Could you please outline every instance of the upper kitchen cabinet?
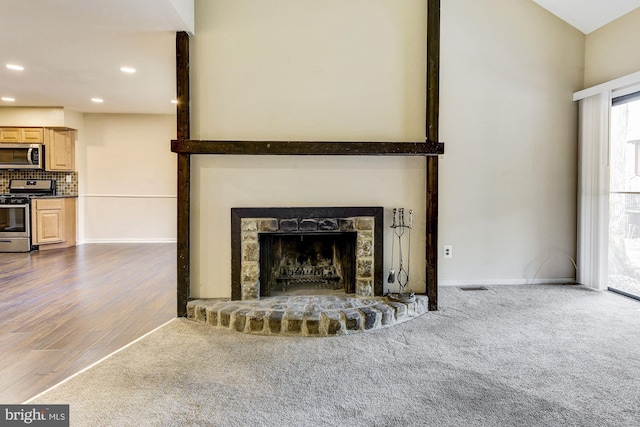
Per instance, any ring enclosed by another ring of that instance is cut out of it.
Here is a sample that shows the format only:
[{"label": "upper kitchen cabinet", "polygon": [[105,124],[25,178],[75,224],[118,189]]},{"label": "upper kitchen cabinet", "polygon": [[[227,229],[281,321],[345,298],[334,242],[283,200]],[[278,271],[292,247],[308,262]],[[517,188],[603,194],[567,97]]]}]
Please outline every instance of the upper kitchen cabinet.
[{"label": "upper kitchen cabinet", "polygon": [[75,140],[76,130],[65,128],[44,128],[45,156],[46,154],[45,169],[48,171],[75,171]]},{"label": "upper kitchen cabinet", "polygon": [[11,127],[7,127],[5,128],[0,128],[0,143],[42,143],[44,139],[44,130],[40,127],[29,128]]},{"label": "upper kitchen cabinet", "polygon": [[44,167],[46,171],[61,171],[66,172],[75,170],[75,150],[76,130],[62,127],[58,128],[34,127],[0,127],[0,143],[25,144],[33,144],[35,143],[44,145],[45,158]]}]

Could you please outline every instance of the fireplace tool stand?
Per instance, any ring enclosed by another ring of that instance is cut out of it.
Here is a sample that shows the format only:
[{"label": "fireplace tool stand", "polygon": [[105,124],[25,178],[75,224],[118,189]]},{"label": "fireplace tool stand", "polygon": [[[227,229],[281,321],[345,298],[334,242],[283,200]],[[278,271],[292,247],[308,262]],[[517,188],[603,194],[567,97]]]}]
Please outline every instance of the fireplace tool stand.
[{"label": "fireplace tool stand", "polygon": [[[388,292],[387,297],[392,300],[402,302],[411,302],[415,301],[415,295],[413,291],[405,292],[409,281],[410,256],[411,233],[413,218],[413,210],[409,210],[409,222],[405,224],[404,208],[393,208],[393,219],[391,227],[393,230],[394,236],[392,242],[392,246],[391,267],[387,281],[389,284],[398,283],[398,292]],[[407,234],[408,245],[406,269],[405,270],[403,255],[403,237]],[[398,255],[399,263],[397,271],[394,267],[395,243],[396,237],[398,241]]]}]

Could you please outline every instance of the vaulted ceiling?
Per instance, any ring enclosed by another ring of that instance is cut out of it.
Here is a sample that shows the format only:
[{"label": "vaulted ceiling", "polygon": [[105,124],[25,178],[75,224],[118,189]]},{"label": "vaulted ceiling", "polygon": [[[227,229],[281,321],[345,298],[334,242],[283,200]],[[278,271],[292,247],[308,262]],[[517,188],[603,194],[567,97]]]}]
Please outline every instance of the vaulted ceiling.
[{"label": "vaulted ceiling", "polygon": [[[82,112],[172,114],[176,107],[170,102],[175,96],[175,31],[193,31],[193,0],[111,0],[105,1],[69,0],[45,0],[36,2],[21,0],[3,0],[0,16],[0,97],[14,100],[0,101],[0,106],[59,106]],[[640,6],[640,0],[532,0],[577,28],[586,34]],[[6,68],[6,64],[20,65],[25,69],[21,71]],[[120,67],[136,68],[136,73],[121,72]],[[92,102],[92,98],[103,99],[102,103]]]},{"label": "vaulted ceiling", "polygon": [[533,1],[581,31],[587,34],[626,14],[640,6],[640,0],[531,0]]}]

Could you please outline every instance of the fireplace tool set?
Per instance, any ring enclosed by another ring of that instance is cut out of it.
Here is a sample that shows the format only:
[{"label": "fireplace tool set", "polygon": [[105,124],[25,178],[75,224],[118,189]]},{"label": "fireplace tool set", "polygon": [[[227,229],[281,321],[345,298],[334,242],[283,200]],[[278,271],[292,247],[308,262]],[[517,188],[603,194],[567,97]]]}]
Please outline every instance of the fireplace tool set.
[{"label": "fireplace tool set", "polygon": [[[392,300],[403,302],[411,302],[415,301],[415,295],[413,291],[406,292],[406,288],[409,281],[410,256],[411,233],[413,218],[413,210],[409,210],[409,220],[406,224],[405,217],[404,208],[393,208],[393,218],[391,227],[394,234],[392,241],[391,267],[387,281],[390,284],[397,282],[399,288],[398,292],[388,292],[387,297]],[[406,268],[405,268],[403,256],[403,242],[405,234],[407,234],[408,246]],[[394,263],[396,237],[398,241],[398,269],[396,270]]]}]

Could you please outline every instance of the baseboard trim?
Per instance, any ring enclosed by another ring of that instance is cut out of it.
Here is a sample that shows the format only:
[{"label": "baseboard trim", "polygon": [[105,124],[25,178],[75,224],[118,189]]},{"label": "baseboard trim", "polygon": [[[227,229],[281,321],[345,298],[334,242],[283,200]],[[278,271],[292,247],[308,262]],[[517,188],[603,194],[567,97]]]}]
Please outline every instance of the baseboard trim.
[{"label": "baseboard trim", "polygon": [[486,279],[478,280],[474,279],[464,280],[446,279],[438,281],[439,286],[447,287],[450,286],[467,286],[482,285],[489,286],[494,285],[498,286],[513,285],[542,284],[551,284],[576,283],[575,277],[571,278],[538,278],[534,280],[528,279]]},{"label": "baseboard trim", "polygon": [[145,239],[141,239],[132,238],[128,239],[85,239],[77,244],[112,244],[119,243],[117,244],[140,243],[177,243],[177,239],[173,238],[165,238]]}]

